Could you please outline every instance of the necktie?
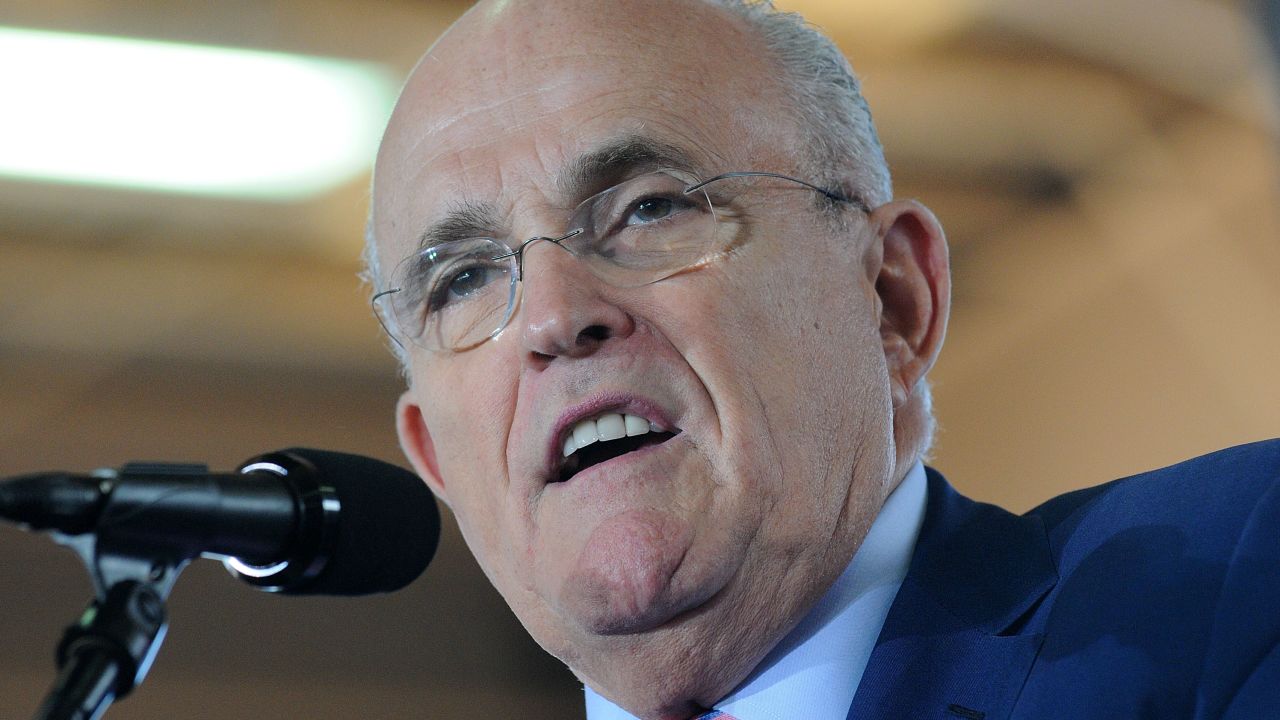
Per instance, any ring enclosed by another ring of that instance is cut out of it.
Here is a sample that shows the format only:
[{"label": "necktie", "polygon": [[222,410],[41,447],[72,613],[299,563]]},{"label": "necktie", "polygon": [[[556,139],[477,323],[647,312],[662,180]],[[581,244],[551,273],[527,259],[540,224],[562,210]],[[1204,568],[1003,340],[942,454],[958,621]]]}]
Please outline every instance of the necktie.
[{"label": "necktie", "polygon": [[712,710],[697,717],[693,720],[738,720],[732,716],[722,712],[714,710]]}]

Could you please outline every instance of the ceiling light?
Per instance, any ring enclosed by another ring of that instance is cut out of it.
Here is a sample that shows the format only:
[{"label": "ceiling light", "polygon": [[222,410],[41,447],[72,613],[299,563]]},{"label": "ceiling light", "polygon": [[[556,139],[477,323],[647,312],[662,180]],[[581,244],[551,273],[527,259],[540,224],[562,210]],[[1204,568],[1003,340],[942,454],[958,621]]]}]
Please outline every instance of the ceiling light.
[{"label": "ceiling light", "polygon": [[158,191],[289,200],[321,194],[367,171],[396,93],[396,82],[386,69],[369,63],[250,50],[0,27],[0,93],[6,109],[0,113],[0,175],[36,180],[118,186]]}]

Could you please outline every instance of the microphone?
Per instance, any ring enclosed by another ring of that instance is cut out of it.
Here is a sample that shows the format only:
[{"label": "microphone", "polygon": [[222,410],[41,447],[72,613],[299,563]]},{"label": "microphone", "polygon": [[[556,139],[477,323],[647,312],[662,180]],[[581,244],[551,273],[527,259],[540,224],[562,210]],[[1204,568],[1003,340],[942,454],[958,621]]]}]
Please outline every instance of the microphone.
[{"label": "microphone", "polygon": [[99,551],[178,564],[202,555],[222,559],[231,573],[263,590],[293,594],[359,595],[399,590],[417,578],[431,561],[439,541],[440,517],[433,495],[416,475],[396,466],[362,456],[312,449],[294,448],[254,457],[233,473],[210,473],[204,465],[137,463],[88,475],[41,473],[0,481],[0,518],[69,536],[93,533]]}]

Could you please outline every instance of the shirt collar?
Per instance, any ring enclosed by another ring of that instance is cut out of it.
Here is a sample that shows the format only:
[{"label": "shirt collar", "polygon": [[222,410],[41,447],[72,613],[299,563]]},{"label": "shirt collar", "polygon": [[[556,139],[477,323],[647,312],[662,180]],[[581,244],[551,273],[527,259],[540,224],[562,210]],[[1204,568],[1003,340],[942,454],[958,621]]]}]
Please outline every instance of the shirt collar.
[{"label": "shirt collar", "polygon": [[[715,707],[741,720],[792,720],[800,707],[808,720],[844,720],[889,609],[907,572],[925,512],[927,483],[922,463],[917,462],[884,504],[849,566],[799,624],[772,650],[745,681]],[[587,720],[636,720],[632,715],[585,687]]]}]

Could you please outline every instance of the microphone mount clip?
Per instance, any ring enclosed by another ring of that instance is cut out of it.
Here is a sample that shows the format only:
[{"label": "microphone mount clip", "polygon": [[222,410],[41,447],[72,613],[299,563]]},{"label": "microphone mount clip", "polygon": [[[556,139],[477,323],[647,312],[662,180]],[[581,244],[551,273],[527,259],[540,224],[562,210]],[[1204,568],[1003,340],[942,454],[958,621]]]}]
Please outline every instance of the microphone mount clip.
[{"label": "microphone mount clip", "polygon": [[[93,720],[100,717],[114,700],[125,697],[144,680],[167,631],[167,599],[178,576],[192,558],[168,548],[143,554],[125,544],[115,543],[109,533],[69,535],[55,531],[54,539],[76,553],[88,570],[94,589],[94,598],[79,619],[67,627],[56,651],[59,673],[35,720]],[[129,464],[117,471],[108,469],[93,473],[109,489],[125,478],[159,474],[168,476],[207,473],[205,466],[185,464]]]}]

